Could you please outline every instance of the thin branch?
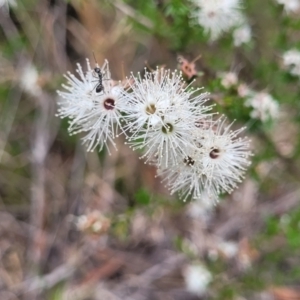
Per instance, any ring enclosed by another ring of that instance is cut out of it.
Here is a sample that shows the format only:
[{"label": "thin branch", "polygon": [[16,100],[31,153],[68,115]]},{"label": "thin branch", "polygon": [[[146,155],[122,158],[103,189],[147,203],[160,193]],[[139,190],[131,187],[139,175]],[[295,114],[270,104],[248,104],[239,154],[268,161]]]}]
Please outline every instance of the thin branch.
[{"label": "thin branch", "polygon": [[143,16],[137,12],[131,7],[124,3],[117,0],[111,1],[111,3],[122,12],[126,15],[136,20],[136,21],[144,26],[149,29],[153,29],[154,27],[153,23],[147,18],[144,16]]}]

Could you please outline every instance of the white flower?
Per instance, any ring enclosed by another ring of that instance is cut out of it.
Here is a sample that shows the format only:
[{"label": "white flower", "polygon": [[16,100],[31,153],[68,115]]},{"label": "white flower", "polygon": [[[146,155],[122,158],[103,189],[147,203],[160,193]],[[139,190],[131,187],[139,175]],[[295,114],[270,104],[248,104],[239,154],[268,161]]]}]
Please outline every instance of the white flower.
[{"label": "white flower", "polygon": [[221,117],[209,130],[209,134],[206,139],[202,140],[202,147],[200,147],[202,167],[202,173],[206,178],[206,189],[214,194],[219,194],[225,192],[231,193],[240,181],[241,182],[248,167],[251,163],[249,159],[252,155],[250,148],[250,142],[247,137],[240,138],[239,135],[245,128],[241,128],[235,131],[231,130],[232,124],[226,125],[226,117]]},{"label": "white flower", "polygon": [[193,145],[193,139],[191,132],[197,128],[196,125],[197,121],[202,119],[207,116],[206,112],[210,110],[212,106],[203,106],[207,94],[193,95],[197,90],[191,90],[190,87],[185,87],[181,76],[176,73],[170,73],[170,71],[158,70],[151,73],[146,73],[143,79],[139,76],[137,78],[133,77],[133,83],[130,87],[133,92],[126,95],[128,99],[127,113],[124,117],[126,124],[123,129],[130,131],[131,135],[129,142],[133,149],[144,149],[144,155],[141,157],[146,157],[146,162],[151,162],[166,167],[170,164],[177,164],[178,160],[182,159]]},{"label": "white flower", "polygon": [[30,64],[27,64],[21,72],[20,80],[20,84],[23,89],[28,93],[34,95],[32,96],[37,96],[41,93],[41,89],[38,84],[38,80],[39,78],[38,73],[34,66]]},{"label": "white flower", "polygon": [[211,40],[214,40],[218,38],[222,32],[228,31],[235,26],[241,24],[243,20],[243,16],[240,10],[241,6],[241,0],[193,0],[194,5],[198,8],[196,12],[192,12],[192,17],[196,18],[199,25],[200,25],[204,28],[206,32],[210,33]]},{"label": "white flower", "polygon": [[200,151],[194,151],[194,153],[182,158],[176,165],[170,165],[167,167],[158,169],[158,175],[163,178],[163,182],[167,182],[167,186],[171,194],[178,192],[179,197],[185,202],[190,196],[193,200],[201,202],[205,206],[209,206],[208,202],[209,203],[215,204],[218,199],[218,195],[215,190],[209,190],[206,188],[207,184],[206,176],[203,176],[202,169],[202,164],[201,159],[199,159]]},{"label": "white flower", "polygon": [[212,280],[213,279],[211,274],[203,265],[199,264],[194,264],[196,265],[190,265],[185,268],[183,272],[183,274],[185,281],[186,289],[190,292],[194,294],[199,296],[203,295],[206,291],[209,284]]},{"label": "white flower", "polygon": [[241,26],[237,28],[233,31],[233,35],[234,45],[237,47],[241,46],[244,43],[249,43],[251,39],[251,27],[247,24],[246,23]]},{"label": "white flower", "polygon": [[251,96],[254,92],[250,89],[248,85],[244,83],[242,83],[238,85],[237,90],[238,95],[243,98],[249,96]]},{"label": "white flower", "polygon": [[236,73],[232,72],[221,72],[219,76],[221,77],[221,84],[222,84],[224,88],[228,89],[236,85],[237,85],[238,81],[238,77],[237,77]]},{"label": "white flower", "polygon": [[134,149],[144,149],[144,153],[142,157],[146,157],[146,162],[155,162],[159,166],[168,166],[172,160],[172,164],[177,164],[179,159],[187,152],[189,148],[193,146],[192,140],[189,134],[194,127],[194,123],[177,117],[175,116],[167,116],[165,119],[165,123],[154,126],[147,130],[147,129],[140,135],[141,141],[137,140],[134,141]]},{"label": "white flower", "polygon": [[81,215],[76,218],[78,219],[75,219],[75,224],[78,230],[97,234],[106,232],[110,224],[110,220],[108,219],[98,211],[96,210],[95,210],[85,215]]},{"label": "white flower", "polygon": [[258,93],[254,93],[249,97],[245,103],[245,105],[253,108],[253,109],[250,114],[251,117],[255,119],[259,119],[263,122],[268,121],[268,120],[277,118],[279,114],[279,105],[277,101],[275,101],[271,95],[265,92],[260,92]]},{"label": "white flower", "polygon": [[283,54],[283,63],[286,68],[289,69],[291,74],[296,76],[300,76],[300,51],[299,51],[295,49],[291,49]]},{"label": "white flower", "polygon": [[250,163],[249,158],[252,154],[249,148],[250,146],[248,138],[239,138],[238,136],[244,128],[234,131],[230,129],[233,124],[227,125],[225,123],[226,119],[222,116],[218,121],[209,123],[209,128],[199,128],[198,133],[194,137],[197,147],[176,165],[171,165],[166,168],[159,169],[158,174],[163,177],[172,193],[178,192],[184,201],[191,195],[193,199],[204,201],[216,202],[220,193],[226,192],[230,193],[244,177],[245,172]]},{"label": "white flower", "polygon": [[132,76],[129,82],[129,87],[133,92],[128,94],[130,109],[130,113],[124,117],[128,125],[123,127],[128,131],[129,129],[133,137],[137,136],[142,128],[146,125],[150,127],[160,124],[163,124],[161,117],[175,105],[179,105],[182,103],[177,103],[178,97],[177,90],[183,90],[183,82],[179,76],[170,76],[170,72],[157,69],[154,73],[146,73],[143,79],[139,73],[137,77]]},{"label": "white flower", "polygon": [[87,59],[87,72],[84,73],[81,66],[77,64],[77,71],[81,79],[79,79],[69,72],[65,76],[68,81],[68,85],[62,85],[66,91],[58,91],[58,94],[61,96],[62,100],[58,102],[59,107],[58,114],[61,118],[68,117],[71,119],[69,129],[70,134],[75,134],[81,132],[85,132],[86,134],[82,141],[88,145],[88,151],[93,151],[98,145],[100,151],[105,145],[109,151],[108,145],[108,141],[116,148],[114,141],[117,131],[120,126],[120,120],[121,112],[126,111],[126,100],[123,95],[121,87],[113,85],[113,82],[110,78],[110,72],[107,60],[101,70],[103,76],[102,83],[104,89],[97,94],[96,87],[100,81],[96,76],[95,72],[91,68],[89,61]]},{"label": "white flower", "polygon": [[2,7],[6,7],[4,8],[9,9],[9,6],[14,7],[18,6],[17,5],[17,2],[14,0],[0,0],[0,8]]},{"label": "white flower", "polygon": [[297,12],[300,8],[300,1],[298,0],[276,0],[279,4],[283,5],[286,12],[288,13]]},{"label": "white flower", "polygon": [[218,249],[225,257],[229,259],[233,258],[238,254],[239,248],[237,243],[228,241],[220,241],[217,245]]}]

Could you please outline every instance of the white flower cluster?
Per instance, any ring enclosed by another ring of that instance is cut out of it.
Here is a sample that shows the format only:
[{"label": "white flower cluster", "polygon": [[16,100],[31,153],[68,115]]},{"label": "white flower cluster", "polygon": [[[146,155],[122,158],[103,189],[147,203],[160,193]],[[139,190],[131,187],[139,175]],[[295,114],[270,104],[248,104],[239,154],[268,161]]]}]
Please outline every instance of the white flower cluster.
[{"label": "white flower cluster", "polygon": [[203,265],[199,264],[195,264],[193,265],[189,265],[183,270],[183,274],[185,281],[186,288],[189,292],[199,296],[202,296],[207,290],[209,284],[212,280],[213,279],[212,275]]},{"label": "white flower cluster", "polygon": [[215,114],[211,112],[212,106],[204,105],[207,100],[207,93],[199,93],[199,89],[193,89],[184,82],[180,74],[161,69],[151,72],[146,71],[144,76],[132,76],[128,81],[126,90],[120,83],[116,84],[111,79],[107,61],[101,69],[102,76],[99,80],[87,59],[87,72],[84,72],[78,63],[79,79],[69,72],[66,76],[68,85],[63,85],[64,91],[57,91],[61,98],[58,102],[58,116],[70,118],[69,132],[73,134],[80,132],[84,132],[83,142],[87,144],[89,151],[93,151],[98,145],[100,150],[105,146],[109,149],[109,143],[116,147],[114,140],[120,133],[126,134],[127,142],[132,149],[141,151],[145,162],[156,165],[160,176],[172,192],[178,192],[185,201],[190,196],[196,199],[209,198],[215,201],[220,193],[232,191],[243,178],[246,168],[250,163],[249,158],[252,154],[249,148],[249,139],[237,137],[243,129],[231,130],[232,124],[227,125],[224,117],[214,120]]},{"label": "white flower cluster", "polygon": [[300,51],[299,51],[295,49],[290,49],[292,50],[286,51],[283,55],[283,63],[284,67],[288,69],[292,75],[300,77]]},{"label": "white flower cluster", "polygon": [[246,23],[244,23],[244,24],[234,30],[233,33],[234,46],[238,47],[242,45],[242,44],[246,44],[250,42],[252,34],[250,25]]},{"label": "white flower cluster", "polygon": [[238,93],[242,98],[246,98],[245,105],[247,107],[251,107],[252,109],[250,116],[251,118],[260,120],[264,122],[278,118],[279,114],[279,105],[277,101],[270,94],[266,92],[257,92],[252,90],[246,85],[242,83],[238,87]]},{"label": "white flower cluster", "polygon": [[276,119],[279,115],[279,105],[277,101],[268,93],[264,92],[255,92],[250,90],[250,91],[246,97],[247,99],[245,103],[245,106],[253,108],[250,114],[251,118],[262,120],[260,121],[265,122],[269,120]]},{"label": "white flower cluster", "polygon": [[300,10],[300,0],[276,0],[278,4],[279,4],[283,5],[284,9],[287,13],[292,13],[296,12]]},{"label": "white flower cluster", "polygon": [[220,71],[219,76],[221,80],[221,85],[226,89],[228,89],[237,85],[238,83],[238,77],[236,73],[234,72],[221,72]]},{"label": "white flower cluster", "polygon": [[191,0],[197,10],[191,12],[191,17],[196,20],[197,23],[204,28],[205,32],[209,34],[212,41],[217,39],[223,33],[235,28],[233,32],[234,45],[239,46],[250,41],[251,37],[251,29],[245,20],[245,18],[241,11],[242,5],[241,0]]},{"label": "white flower cluster", "polygon": [[220,72],[219,76],[221,80],[221,84],[225,89],[236,88],[237,93],[241,98],[245,98],[244,106],[253,108],[250,113],[250,117],[254,119],[258,119],[264,122],[278,118],[279,112],[279,104],[269,93],[265,92],[258,92],[251,89],[244,83],[239,83],[238,77],[236,73],[231,71],[232,72]]}]

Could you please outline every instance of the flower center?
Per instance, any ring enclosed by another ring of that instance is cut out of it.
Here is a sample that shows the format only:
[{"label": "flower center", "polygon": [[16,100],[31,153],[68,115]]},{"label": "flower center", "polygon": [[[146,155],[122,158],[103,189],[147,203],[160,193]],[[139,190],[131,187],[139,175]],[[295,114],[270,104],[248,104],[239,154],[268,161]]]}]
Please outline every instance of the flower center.
[{"label": "flower center", "polygon": [[218,149],[212,149],[210,153],[209,154],[210,158],[215,159],[217,159],[220,155],[220,150]]},{"label": "flower center", "polygon": [[214,11],[212,11],[208,13],[208,17],[210,18],[214,18],[216,14]]},{"label": "flower center", "polygon": [[165,134],[167,134],[173,131],[173,127],[174,128],[172,124],[168,123],[166,123],[162,128],[162,132]]},{"label": "flower center", "polygon": [[195,162],[190,156],[187,156],[183,161],[185,165],[189,166],[193,166]]},{"label": "flower center", "polygon": [[115,100],[111,98],[107,98],[106,100],[105,98],[104,104],[104,108],[107,110],[113,110],[115,107]]},{"label": "flower center", "polygon": [[146,113],[149,115],[154,114],[156,111],[156,106],[154,104],[150,104],[150,105],[146,107]]}]

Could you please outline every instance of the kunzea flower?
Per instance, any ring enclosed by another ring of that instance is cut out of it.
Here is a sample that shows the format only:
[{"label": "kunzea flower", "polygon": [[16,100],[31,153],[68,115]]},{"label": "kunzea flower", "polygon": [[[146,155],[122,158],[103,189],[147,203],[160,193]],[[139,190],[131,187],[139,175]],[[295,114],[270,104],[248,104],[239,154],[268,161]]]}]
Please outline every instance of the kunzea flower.
[{"label": "kunzea flower", "polygon": [[251,27],[249,26],[250,25],[246,23],[237,28],[233,31],[233,36],[234,46],[238,47],[242,45],[242,44],[246,44],[250,42],[252,34],[251,33]]},{"label": "kunzea flower", "polygon": [[185,201],[189,198],[201,201],[207,201],[208,198],[211,203],[216,203],[218,196],[216,190],[207,190],[207,178],[205,174],[203,174],[202,151],[203,144],[209,137],[211,133],[210,127],[214,124],[210,117],[197,122],[197,129],[192,131],[194,147],[189,147],[187,156],[180,156],[180,158],[176,164],[171,161],[165,166],[160,166],[158,169],[158,176],[163,177],[162,182],[165,182],[172,195],[177,192],[180,198]]},{"label": "kunzea flower", "polygon": [[38,83],[39,81],[39,75],[34,65],[28,64],[27,64],[21,72],[20,74],[21,74],[19,81],[20,81],[20,86],[28,93],[36,97],[39,97],[41,93],[41,89]]},{"label": "kunzea flower", "polygon": [[199,157],[200,152],[191,148],[190,155],[181,158],[176,165],[169,164],[168,167],[160,168],[158,170],[158,175],[164,179],[161,181],[166,183],[166,187],[169,189],[171,194],[178,193],[180,200],[181,198],[184,202],[190,198],[202,202],[208,201],[212,203],[216,203],[218,199],[218,195],[215,190],[207,190],[206,185],[206,176],[203,176],[202,172],[203,168],[201,160]]},{"label": "kunzea flower", "polygon": [[164,124],[163,119],[166,113],[179,112],[182,118],[185,118],[184,114],[194,108],[196,105],[191,103],[196,101],[197,113],[203,113],[211,109],[211,107],[203,106],[207,94],[202,94],[196,97],[191,97],[197,90],[191,90],[182,79],[181,75],[176,72],[171,73],[170,70],[157,69],[155,72],[146,72],[143,79],[139,73],[137,77],[131,76],[129,83],[129,87],[130,93],[126,93],[129,100],[128,107],[128,113],[124,117],[128,125],[123,128],[129,130],[132,136],[136,136],[142,128],[154,126],[158,124]]},{"label": "kunzea flower", "polygon": [[219,194],[226,192],[231,193],[240,181],[241,182],[250,163],[249,159],[252,154],[250,150],[250,144],[248,138],[237,137],[245,128],[234,131],[230,129],[232,125],[225,125],[226,118],[222,117],[214,122],[203,122],[204,126],[200,127],[196,136],[197,140],[197,149],[195,149],[177,165],[171,165],[166,168],[160,168],[157,174],[164,178],[171,193],[178,192],[180,197],[185,201],[190,197],[198,201],[207,201],[207,199],[213,203],[217,202]]},{"label": "kunzea flower", "polygon": [[199,159],[201,160],[202,168],[202,176],[205,176],[205,185],[206,189],[214,194],[218,194],[226,192],[231,193],[243,179],[246,171],[251,162],[249,158],[253,155],[250,150],[250,140],[246,137],[239,137],[239,134],[245,129],[244,127],[237,130],[231,130],[232,124],[226,125],[226,119],[222,116],[210,129],[205,139],[202,139],[200,151],[201,153]]},{"label": "kunzea flower", "polygon": [[213,276],[212,275],[203,265],[199,264],[195,264],[193,265],[189,265],[184,269],[183,274],[185,282],[186,288],[189,292],[198,296],[202,296],[207,291],[209,283],[213,280]]},{"label": "kunzea flower", "polygon": [[252,107],[252,112],[251,110],[250,116],[255,119],[259,119],[263,122],[277,118],[279,114],[279,105],[277,101],[269,94],[265,92],[261,92],[257,93],[252,93],[247,99],[245,103],[245,106]]},{"label": "kunzea flower", "polygon": [[219,76],[221,79],[221,84],[224,88],[229,89],[232,87],[236,86],[238,83],[238,77],[236,73],[231,71],[232,72],[221,72],[219,75]]},{"label": "kunzea flower", "polygon": [[90,65],[89,60],[87,60],[87,71],[83,72],[81,65],[77,64],[77,71],[79,78],[69,72],[65,76],[67,80],[67,84],[62,85],[65,91],[57,91],[61,99],[58,103],[59,107],[57,115],[62,118],[66,117],[70,118],[69,133],[74,134],[81,132],[87,134],[83,137],[83,141],[87,146],[88,151],[93,151],[98,145],[100,151],[105,145],[108,149],[108,140],[115,148],[114,138],[116,137],[120,123],[121,112],[126,111],[126,100],[124,97],[121,86],[115,85],[111,79],[108,62],[106,60],[101,70],[102,78],[101,82],[103,87],[98,93],[96,88],[100,81],[96,74]]},{"label": "kunzea flower", "polygon": [[241,1],[239,0],[192,0],[197,9],[195,12],[192,12],[192,17],[194,17],[199,25],[203,27],[206,32],[210,34],[211,40],[216,40],[220,36],[222,32],[225,32],[242,23],[244,18],[241,12]]},{"label": "kunzea flower", "polygon": [[278,3],[284,6],[284,10],[288,13],[291,13],[296,12],[300,10],[300,1],[298,0],[277,0]]},{"label": "kunzea flower", "polygon": [[241,98],[250,97],[255,93],[248,85],[244,83],[240,83],[237,87],[237,93]]},{"label": "kunzea flower", "polygon": [[133,141],[133,149],[143,149],[143,153],[142,158],[146,158],[146,163],[150,163],[166,167],[170,164],[177,164],[179,160],[183,158],[189,150],[189,149],[194,147],[194,142],[191,134],[192,130],[195,130],[195,122],[192,121],[193,116],[189,119],[183,119],[173,114],[169,114],[164,118],[164,123],[153,126],[149,129],[145,129],[140,135],[140,138]]},{"label": "kunzea flower", "polygon": [[283,65],[289,70],[291,74],[296,76],[300,76],[300,51],[299,51],[295,49],[290,49],[292,50],[286,51],[283,55]]},{"label": "kunzea flower", "polygon": [[129,143],[133,149],[143,149],[146,162],[156,163],[158,166],[169,164],[170,158],[175,164],[181,155],[185,155],[187,149],[193,146],[193,140],[191,132],[196,129],[195,125],[198,120],[203,118],[211,108],[211,106],[203,106],[206,100],[207,94],[194,95],[197,90],[192,90],[189,86],[185,86],[180,74],[172,73],[168,70],[157,70],[151,73],[146,72],[145,77],[141,79],[141,76],[135,77],[131,86],[131,93],[128,93],[128,108],[124,118],[126,122],[124,129],[129,131],[131,135],[129,139]]}]

